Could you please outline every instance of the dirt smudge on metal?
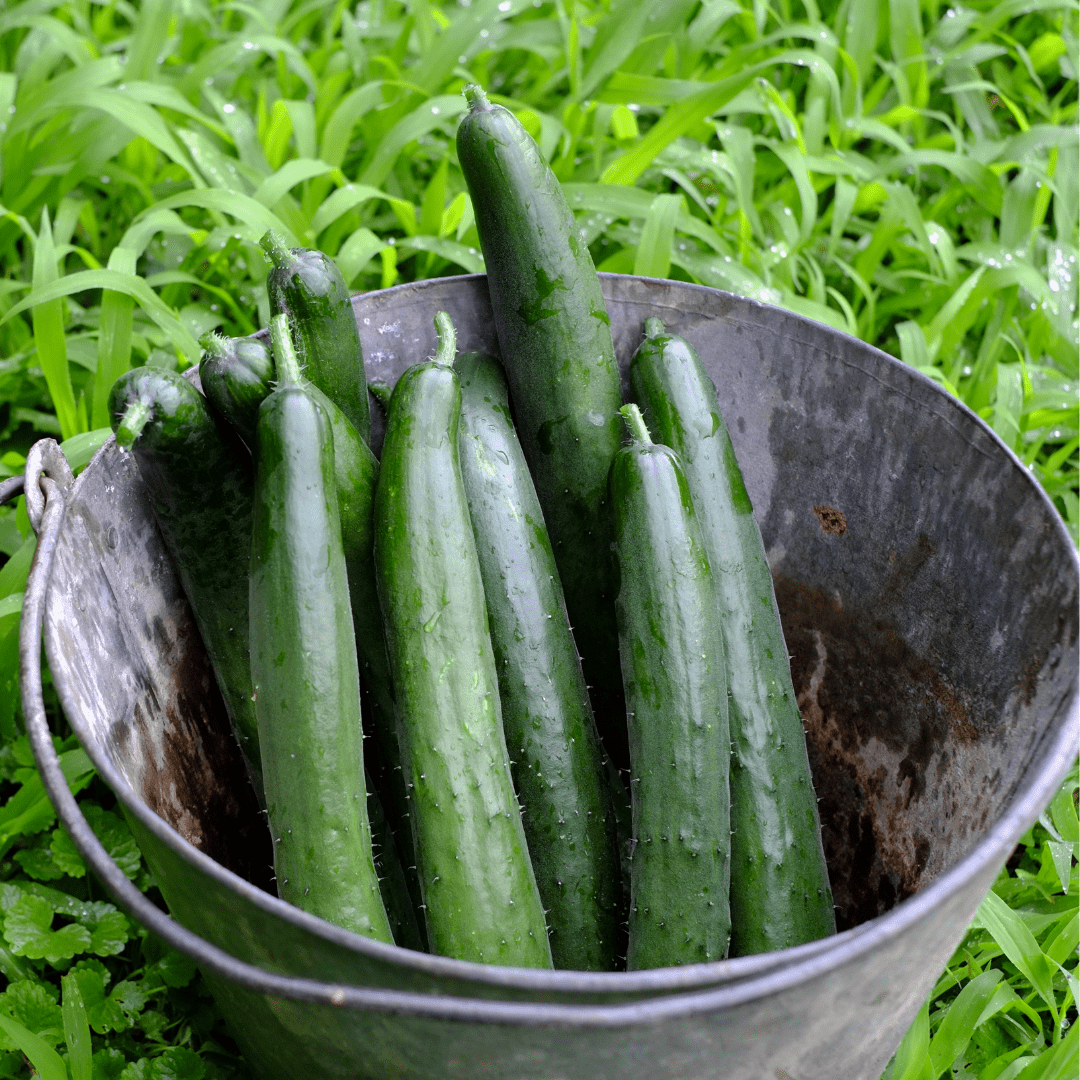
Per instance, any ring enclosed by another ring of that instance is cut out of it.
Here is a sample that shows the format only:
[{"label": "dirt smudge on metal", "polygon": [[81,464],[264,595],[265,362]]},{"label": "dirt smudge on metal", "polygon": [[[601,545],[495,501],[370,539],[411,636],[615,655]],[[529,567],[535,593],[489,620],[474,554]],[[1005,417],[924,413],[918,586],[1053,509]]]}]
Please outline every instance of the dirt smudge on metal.
[{"label": "dirt smudge on metal", "polygon": [[803,716],[840,930],[849,928],[882,914],[929,882],[967,846],[985,822],[985,800],[968,788],[976,782],[965,769],[957,768],[958,756],[978,757],[979,707],[952,686],[931,658],[917,656],[887,619],[893,602],[897,603],[933,550],[920,543],[899,559],[872,612],[847,610],[839,598],[827,596],[782,576],[775,583],[797,698]]},{"label": "dirt smudge on metal", "polygon": [[846,517],[841,510],[825,505],[816,505],[812,508],[814,515],[818,518],[823,532],[832,535],[842,536],[846,533],[848,526]]},{"label": "dirt smudge on metal", "polygon": [[240,751],[231,732],[224,702],[192,621],[180,619],[174,634],[159,620],[152,626],[159,674],[165,676],[164,687],[150,688],[135,702],[132,723],[139,743],[154,750],[142,753],[138,792],[150,808],[176,829],[183,838],[216,861],[257,886],[273,892],[267,869],[273,860],[268,831],[263,823]]}]

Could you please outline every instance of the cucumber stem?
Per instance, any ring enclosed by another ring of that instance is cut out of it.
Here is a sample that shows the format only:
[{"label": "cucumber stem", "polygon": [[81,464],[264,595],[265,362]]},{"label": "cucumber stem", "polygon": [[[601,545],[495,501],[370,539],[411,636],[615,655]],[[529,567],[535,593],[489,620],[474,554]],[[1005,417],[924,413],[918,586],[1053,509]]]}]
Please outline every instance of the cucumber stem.
[{"label": "cucumber stem", "polygon": [[491,108],[491,104],[484,91],[478,84],[470,84],[463,87],[462,91],[470,107],[471,112],[489,111]]},{"label": "cucumber stem", "polygon": [[646,338],[656,338],[666,333],[666,329],[662,320],[656,317],[651,317],[645,320],[644,330]]},{"label": "cucumber stem", "polygon": [[199,338],[199,344],[202,349],[204,354],[216,358],[223,358],[227,355],[228,349],[227,339],[215,331],[209,331]]},{"label": "cucumber stem", "polygon": [[628,433],[632,441],[652,445],[653,441],[639,408],[636,404],[631,403],[623,406],[619,411],[623,418]]},{"label": "cucumber stem", "polygon": [[294,346],[289,329],[288,316],[282,312],[271,319],[270,334],[279,385],[296,385],[302,381],[302,373],[300,361]]},{"label": "cucumber stem", "polygon": [[438,337],[438,346],[433,361],[437,365],[452,367],[456,354],[456,333],[449,314],[443,310],[435,315],[434,322]]},{"label": "cucumber stem", "polygon": [[284,267],[290,265],[294,258],[291,251],[274,231],[269,229],[259,242],[264,251],[276,267]]},{"label": "cucumber stem", "polygon": [[145,402],[137,400],[132,402],[128,405],[121,422],[116,431],[116,444],[125,449],[130,448],[139,436],[147,423],[151,418],[153,410],[150,405]]}]

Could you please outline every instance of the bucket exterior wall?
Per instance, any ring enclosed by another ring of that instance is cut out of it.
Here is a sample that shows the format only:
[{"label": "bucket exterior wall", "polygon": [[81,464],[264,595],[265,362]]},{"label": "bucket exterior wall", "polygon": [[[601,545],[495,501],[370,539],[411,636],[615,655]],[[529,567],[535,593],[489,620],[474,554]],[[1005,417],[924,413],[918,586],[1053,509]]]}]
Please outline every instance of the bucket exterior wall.
[{"label": "bucket exterior wall", "polygon": [[[521,1002],[640,1003],[630,1026],[591,1030],[485,1024],[358,1012],[261,995],[213,976],[209,982],[248,1060],[261,1078],[294,1077],[306,1070],[330,1077],[550,1078],[876,1078],[958,942],[1013,844],[1051,795],[1072,760],[1077,686],[1077,561],[1067,534],[1038,485],[981,421],[915,371],[856,340],[791,314],[712,289],[606,274],[602,281],[623,374],[650,315],[693,342],[715,382],[769,554],[809,745],[842,934],[778,954],[632,975],[530,972],[454,962],[365,941],[289,907],[268,893],[270,847],[194,626],[151,519],[132,459],[109,441],[75,484],[60,540],[45,615],[45,645],[62,705],[84,747],[120,799],[174,918],[234,955],[273,972],[369,986]],[[354,299],[369,376],[389,381],[435,352],[434,311],[450,311],[462,350],[497,351],[485,280],[477,276],[418,283]],[[381,444],[382,413],[374,409],[373,444]]]}]

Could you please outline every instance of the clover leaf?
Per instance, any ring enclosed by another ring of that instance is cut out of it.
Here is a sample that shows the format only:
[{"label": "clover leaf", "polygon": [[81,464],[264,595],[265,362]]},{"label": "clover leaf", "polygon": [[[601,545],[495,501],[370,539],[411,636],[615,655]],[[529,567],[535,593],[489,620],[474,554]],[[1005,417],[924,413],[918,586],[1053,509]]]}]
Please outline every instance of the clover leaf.
[{"label": "clover leaf", "polygon": [[4,914],[4,936],[16,954],[35,959],[45,959],[51,964],[74,957],[90,948],[92,940],[91,930],[75,922],[55,930],[51,929],[55,911],[53,907],[45,898],[27,894],[23,896]]},{"label": "clover leaf", "polygon": [[[0,996],[0,1012],[4,1013],[55,1046],[62,1038],[62,1014],[56,989],[51,984],[25,979],[10,984]],[[0,1030],[0,1049],[11,1051],[16,1048],[5,1033]]]}]

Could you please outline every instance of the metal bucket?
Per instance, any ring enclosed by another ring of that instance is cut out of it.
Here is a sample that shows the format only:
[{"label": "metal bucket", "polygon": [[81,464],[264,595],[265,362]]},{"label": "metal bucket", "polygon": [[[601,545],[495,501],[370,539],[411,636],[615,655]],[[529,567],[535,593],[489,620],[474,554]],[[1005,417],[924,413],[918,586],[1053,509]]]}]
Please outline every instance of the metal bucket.
[{"label": "metal bucket", "polygon": [[[198,961],[244,1053],[258,1077],[483,1078],[874,1080],[892,1053],[1019,837],[1054,793],[1075,754],[1078,565],[1071,541],[1045,494],[985,424],[919,373],[850,337],[792,314],[714,290],[678,283],[603,274],[602,282],[623,371],[650,315],[693,342],[714,379],[769,553],[810,748],[841,932],[834,938],[778,953],[634,974],[524,971],[453,961],[367,941],[303,913],[266,892],[271,852],[192,619],[154,527],[131,457],[108,442],[74,483],[47,443],[33,451],[25,480],[40,547],[23,608],[23,693],[28,725],[51,796],[82,851],[124,906]],[[433,313],[450,311],[463,349],[497,349],[486,281],[477,276],[423,282],[355,298],[369,377],[389,381],[434,351]],[[96,842],[66,788],[44,726],[38,667],[42,622],[49,663],[66,715],[98,770],[118,795],[174,920],[169,919],[132,887]]]}]

